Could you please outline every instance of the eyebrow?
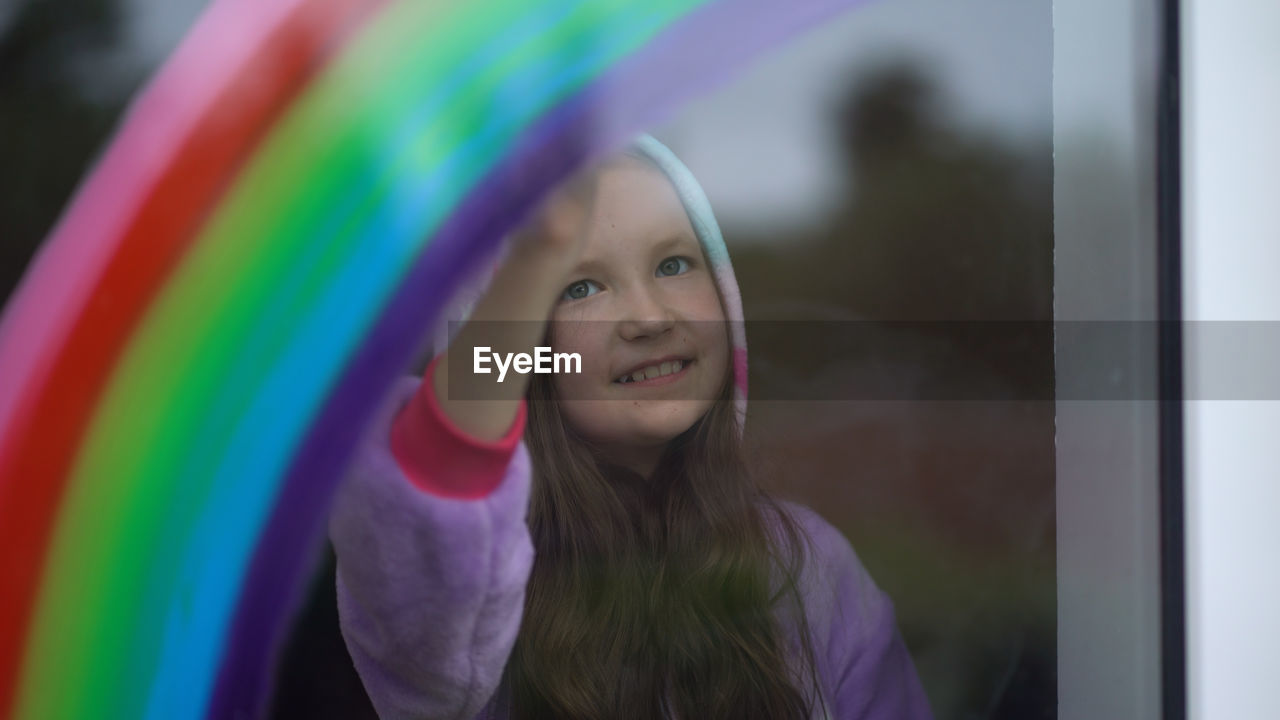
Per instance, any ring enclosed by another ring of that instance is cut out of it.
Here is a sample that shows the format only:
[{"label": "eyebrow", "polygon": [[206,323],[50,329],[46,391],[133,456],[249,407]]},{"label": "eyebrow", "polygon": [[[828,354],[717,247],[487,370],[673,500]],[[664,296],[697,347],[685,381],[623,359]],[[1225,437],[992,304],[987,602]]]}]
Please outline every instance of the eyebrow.
[{"label": "eyebrow", "polygon": [[575,279],[570,282],[575,282],[582,276],[590,276],[602,274],[606,268],[605,264],[596,259],[586,259],[579,262],[572,270],[570,274]]},{"label": "eyebrow", "polygon": [[670,251],[675,248],[688,245],[698,251],[702,250],[697,238],[682,232],[656,244],[653,249],[655,254],[663,254]]}]

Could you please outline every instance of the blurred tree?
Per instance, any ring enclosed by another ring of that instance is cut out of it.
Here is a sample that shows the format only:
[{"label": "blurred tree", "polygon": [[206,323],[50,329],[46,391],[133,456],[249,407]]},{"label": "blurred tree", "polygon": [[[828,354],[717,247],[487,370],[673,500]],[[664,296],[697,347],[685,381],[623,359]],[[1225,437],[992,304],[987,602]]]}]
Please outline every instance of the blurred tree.
[{"label": "blurred tree", "polygon": [[854,194],[829,224],[820,250],[828,261],[837,261],[849,273],[829,290],[869,317],[890,319],[967,320],[1051,319],[1052,313],[1052,171],[1048,139],[1028,154],[977,134],[953,129],[943,122],[934,89],[919,71],[910,66],[891,66],[851,89],[837,118],[844,144],[845,164],[856,182]]},{"label": "blurred tree", "polygon": [[49,233],[80,179],[107,138],[133,88],[96,85],[103,59],[115,53],[122,38],[121,10],[116,0],[29,0],[18,8],[0,39],[0,198],[0,296],[7,299],[42,239]]},{"label": "blurred tree", "polygon": [[[851,540],[868,568],[896,602],[899,621],[939,719],[1052,718],[1056,712],[1056,653],[1054,420],[1053,389],[1053,143],[1049,134],[1019,143],[956,123],[923,68],[898,62],[857,75],[844,92],[834,115],[847,195],[811,232],[764,236],[751,228],[727,227],[748,318],[811,321],[752,325],[752,405],[747,427],[772,488],[824,512]],[[865,403],[861,391],[900,390],[899,402]],[[978,393],[974,403],[939,402],[933,391]],[[916,321],[910,326],[847,321]]]},{"label": "blurred tree", "polygon": [[[743,278],[749,317],[767,317],[777,303],[822,308],[839,317],[922,322],[920,328],[970,353],[1022,392],[1046,398],[1051,389],[1053,281],[1052,145],[1047,136],[1024,148],[952,124],[933,85],[918,67],[906,63],[889,65],[862,76],[847,89],[834,117],[849,191],[846,200],[807,237],[788,237],[788,242],[750,242],[735,251],[735,264]],[[1007,320],[1030,321],[1010,326],[1002,337],[993,339],[984,323]]]}]

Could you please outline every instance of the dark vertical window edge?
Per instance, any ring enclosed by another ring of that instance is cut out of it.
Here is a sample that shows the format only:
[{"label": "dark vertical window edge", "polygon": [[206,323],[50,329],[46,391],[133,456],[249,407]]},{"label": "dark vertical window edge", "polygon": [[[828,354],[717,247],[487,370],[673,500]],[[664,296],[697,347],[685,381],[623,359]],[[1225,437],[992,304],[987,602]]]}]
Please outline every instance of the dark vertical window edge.
[{"label": "dark vertical window edge", "polygon": [[1185,512],[1184,469],[1181,202],[1181,106],[1180,25],[1179,0],[1161,0],[1157,108],[1156,187],[1157,197],[1156,280],[1158,317],[1159,449],[1161,645],[1162,714],[1165,720],[1186,720]]}]

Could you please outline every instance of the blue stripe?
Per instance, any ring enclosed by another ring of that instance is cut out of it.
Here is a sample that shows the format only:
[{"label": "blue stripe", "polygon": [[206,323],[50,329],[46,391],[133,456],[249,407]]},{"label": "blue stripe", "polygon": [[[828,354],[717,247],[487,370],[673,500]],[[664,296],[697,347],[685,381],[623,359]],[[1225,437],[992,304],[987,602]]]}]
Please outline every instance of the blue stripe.
[{"label": "blue stripe", "polygon": [[[205,487],[211,488],[179,563],[184,573],[170,596],[166,637],[148,705],[148,718],[197,717],[207,702],[216,663],[245,568],[292,453],[352,349],[371,325],[399,277],[420,250],[422,241],[481,175],[496,162],[518,131],[566,91],[587,79],[586,74],[630,37],[657,29],[660,21],[637,10],[618,14],[580,59],[558,52],[541,65],[531,64],[502,79],[492,95],[503,99],[499,114],[482,94],[473,111],[485,124],[468,142],[453,150],[441,167],[417,169],[402,162],[412,148],[384,154],[388,161],[401,160],[401,167],[373,169],[362,176],[391,172],[392,184],[379,199],[378,188],[356,188],[361,196],[341,206],[348,208],[372,201],[376,214],[371,217],[331,219],[331,239],[350,221],[362,228],[351,255],[297,328],[281,328],[268,317],[257,325],[231,377],[250,377],[245,368],[262,367],[264,354],[284,336],[291,338],[261,384],[241,383],[248,406],[237,418],[224,404],[203,424],[197,437],[206,442],[234,431],[224,450],[203,443],[201,458],[218,457],[222,461]],[[431,88],[421,106],[408,115],[399,142],[425,137],[446,107],[440,88]],[[525,27],[524,37],[543,32],[564,16],[543,16]],[[510,34],[484,46],[494,62],[512,42]],[[304,286],[301,271],[290,280],[296,289]],[[309,259],[311,267],[319,266],[322,248]],[[203,467],[195,462],[186,469],[195,474]],[[558,6],[567,11],[579,3]]]}]

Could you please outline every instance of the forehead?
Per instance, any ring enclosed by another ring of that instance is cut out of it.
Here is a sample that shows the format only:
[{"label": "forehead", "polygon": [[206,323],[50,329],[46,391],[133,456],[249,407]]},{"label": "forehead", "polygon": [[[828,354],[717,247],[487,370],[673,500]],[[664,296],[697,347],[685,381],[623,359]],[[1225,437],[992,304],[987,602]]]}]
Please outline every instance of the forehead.
[{"label": "forehead", "polygon": [[597,173],[595,202],[589,229],[587,253],[592,254],[625,239],[628,245],[638,244],[645,246],[678,238],[686,239],[697,245],[696,236],[684,207],[667,177],[646,161],[628,156],[621,156],[603,165]]}]

